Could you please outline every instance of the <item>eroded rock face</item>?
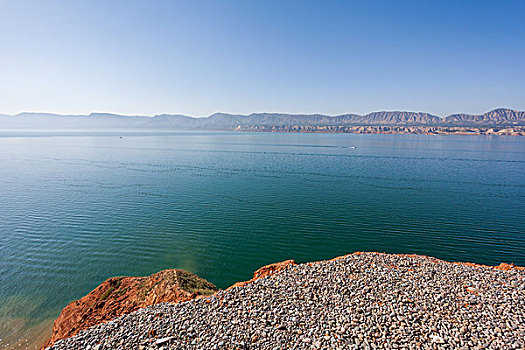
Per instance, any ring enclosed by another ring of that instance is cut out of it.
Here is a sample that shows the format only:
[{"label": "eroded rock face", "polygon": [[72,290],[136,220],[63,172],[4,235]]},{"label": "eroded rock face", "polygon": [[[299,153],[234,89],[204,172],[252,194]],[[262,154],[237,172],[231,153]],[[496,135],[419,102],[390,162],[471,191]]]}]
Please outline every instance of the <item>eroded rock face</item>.
[{"label": "eroded rock face", "polygon": [[193,299],[200,295],[210,295],[216,292],[217,288],[209,282],[191,273],[176,269],[168,269],[146,277],[114,277],[108,279],[87,295],[80,299],[72,302],[64,308],[61,314],[54,323],[52,335],[43,348],[51,345],[58,340],[70,337],[87,328],[110,320],[121,315],[129,313],[141,308],[163,302],[181,302]]},{"label": "eroded rock face", "polygon": [[250,283],[261,278],[263,278],[287,268],[290,266],[297,265],[297,263],[293,260],[288,260],[280,262],[264,266],[254,272],[254,275],[252,279],[248,281],[238,282],[233,285],[226,290],[236,287],[242,287],[249,283]]}]

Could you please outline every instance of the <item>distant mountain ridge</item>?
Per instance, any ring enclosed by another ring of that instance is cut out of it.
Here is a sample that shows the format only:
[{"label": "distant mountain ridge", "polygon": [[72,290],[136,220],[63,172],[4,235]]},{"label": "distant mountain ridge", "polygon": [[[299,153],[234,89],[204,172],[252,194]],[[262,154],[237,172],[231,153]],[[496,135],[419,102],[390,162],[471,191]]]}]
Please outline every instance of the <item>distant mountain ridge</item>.
[{"label": "distant mountain ridge", "polygon": [[391,111],[382,111],[369,113],[365,115],[347,114],[332,116],[316,114],[253,113],[249,115],[243,115],[223,113],[216,113],[206,117],[198,118],[174,114],[164,114],[151,116],[129,116],[107,113],[92,113],[88,115],[64,115],[48,113],[22,113],[12,116],[0,115],[0,129],[99,129],[103,128],[134,129],[173,129],[196,130],[232,130],[242,128],[258,127],[319,126],[474,126],[525,126],[525,112],[503,108],[499,108],[480,115],[464,114],[454,114],[443,118],[423,112]]},{"label": "distant mountain ridge", "polygon": [[498,108],[484,114],[480,115],[456,114],[450,115],[444,119],[449,123],[461,123],[470,124],[468,123],[481,124],[485,123],[494,125],[511,123],[510,124],[522,125],[525,118],[525,112],[502,108]]}]

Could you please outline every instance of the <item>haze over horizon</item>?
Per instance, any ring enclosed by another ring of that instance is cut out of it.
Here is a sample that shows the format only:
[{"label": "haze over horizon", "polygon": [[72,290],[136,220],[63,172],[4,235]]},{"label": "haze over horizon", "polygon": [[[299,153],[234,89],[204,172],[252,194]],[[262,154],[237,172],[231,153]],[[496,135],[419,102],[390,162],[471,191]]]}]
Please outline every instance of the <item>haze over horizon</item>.
[{"label": "haze over horizon", "polygon": [[219,111],[234,114],[268,112],[340,115],[347,113],[365,114],[378,110],[420,111],[443,117],[455,113],[482,114],[499,107],[525,111],[525,68],[522,61],[525,56],[525,3],[521,1],[493,2],[405,2],[401,3],[369,2],[365,3],[297,1],[287,2],[219,2],[207,1],[177,2],[161,1],[150,3],[117,1],[113,2],[19,1],[2,3],[0,14],[0,45],[4,54],[0,56],[0,114],[16,114],[22,112],[43,112],[63,114],[88,114],[96,111],[132,115],[149,115],[172,113],[204,117]]},{"label": "haze over horizon", "polygon": [[75,117],[82,116],[95,116],[93,115],[104,116],[133,117],[150,117],[150,118],[162,116],[179,116],[200,119],[205,119],[212,116],[219,115],[228,115],[245,117],[259,115],[273,115],[296,116],[311,116],[318,115],[328,117],[337,117],[347,115],[356,115],[365,116],[380,113],[399,113],[428,114],[429,116],[433,116],[444,119],[454,115],[477,115],[479,116],[500,110],[513,111],[519,113],[525,112],[515,109],[503,107],[496,107],[482,113],[477,114],[473,113],[464,113],[460,112],[447,115],[438,115],[424,111],[396,110],[382,110],[380,109],[361,114],[350,112],[338,114],[316,113],[283,113],[276,111],[259,111],[247,113],[232,113],[225,111],[219,111],[206,115],[192,115],[180,113],[134,114],[127,114],[102,111],[93,111],[86,113],[62,113],[31,111],[24,111],[14,114],[0,113],[1,117],[10,116],[16,116],[29,115],[42,116],[46,115],[67,116]]}]

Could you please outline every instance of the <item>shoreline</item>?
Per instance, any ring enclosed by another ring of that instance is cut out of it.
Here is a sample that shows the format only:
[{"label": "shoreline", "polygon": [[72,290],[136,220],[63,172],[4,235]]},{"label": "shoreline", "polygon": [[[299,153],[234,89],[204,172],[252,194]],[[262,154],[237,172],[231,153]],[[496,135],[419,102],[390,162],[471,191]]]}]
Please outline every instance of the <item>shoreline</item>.
[{"label": "shoreline", "polygon": [[[0,344],[0,350],[30,349],[40,349],[47,340],[52,333],[53,324],[56,319],[50,318],[41,321],[37,324],[26,328],[20,333],[23,334],[16,339],[9,337],[4,338]],[[25,319],[20,321],[24,323]],[[11,322],[14,322],[11,318]],[[0,321],[5,322],[1,320]]]},{"label": "shoreline", "polygon": [[71,129],[33,129],[29,128],[23,129],[0,128],[0,132],[15,133],[62,133],[66,134],[87,133],[91,132],[96,133],[109,133],[128,132],[140,134],[141,133],[164,133],[168,134],[174,132],[224,132],[267,133],[312,134],[374,134],[397,135],[430,135],[435,136],[444,135],[479,136],[525,136],[525,126],[513,126],[509,125],[503,126],[421,126],[399,125],[381,125],[325,126],[295,125],[296,126],[260,126],[254,127],[239,125],[240,126],[229,128],[205,129],[187,129],[183,128],[163,129],[117,128]]},{"label": "shoreline", "polygon": [[282,127],[278,126],[244,127],[240,126],[229,131],[252,132],[285,133],[310,133],[314,134],[318,133],[329,134],[377,134],[400,135],[443,135],[502,136],[525,136],[525,126],[489,126],[485,127],[469,126],[410,126],[388,125],[325,126],[291,126]]}]

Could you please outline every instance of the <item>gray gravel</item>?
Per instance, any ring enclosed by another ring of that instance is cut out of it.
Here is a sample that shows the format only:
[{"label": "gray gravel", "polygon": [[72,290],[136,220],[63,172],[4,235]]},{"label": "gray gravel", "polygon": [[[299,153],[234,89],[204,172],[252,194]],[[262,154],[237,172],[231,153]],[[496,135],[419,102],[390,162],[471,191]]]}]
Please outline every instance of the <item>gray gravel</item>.
[{"label": "gray gravel", "polygon": [[56,343],[51,349],[310,349],[369,349],[378,348],[433,349],[480,348],[503,349],[525,349],[525,272],[516,270],[504,271],[453,264],[430,258],[367,253],[362,255],[351,255],[340,260],[298,265],[245,286],[221,292],[212,297],[176,304],[158,304],[83,331],[76,336]]}]

